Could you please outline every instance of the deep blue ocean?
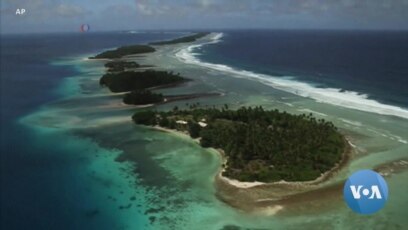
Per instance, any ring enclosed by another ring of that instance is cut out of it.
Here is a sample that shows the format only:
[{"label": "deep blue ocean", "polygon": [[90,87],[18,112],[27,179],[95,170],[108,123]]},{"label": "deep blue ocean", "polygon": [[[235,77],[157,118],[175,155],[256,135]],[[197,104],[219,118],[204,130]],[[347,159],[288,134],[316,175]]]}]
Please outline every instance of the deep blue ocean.
[{"label": "deep blue ocean", "polygon": [[83,150],[77,146],[66,146],[63,142],[63,136],[56,136],[52,139],[44,140],[32,129],[19,123],[20,118],[38,110],[40,106],[58,99],[62,95],[55,91],[64,78],[78,74],[74,67],[50,65],[50,62],[60,58],[90,53],[96,53],[103,49],[132,44],[168,39],[181,36],[175,33],[157,33],[135,34],[114,32],[110,33],[41,34],[29,35],[1,35],[1,88],[0,92],[1,124],[1,152],[1,229],[79,229],[113,229],[115,225],[115,219],[108,219],[96,224],[80,218],[84,216],[83,210],[87,207],[93,207],[89,203],[92,199],[85,191],[85,186],[80,184],[80,157],[78,152]]},{"label": "deep blue ocean", "polygon": [[371,98],[382,103],[408,108],[408,31],[309,31],[265,30],[252,30],[244,31],[225,31],[220,43],[206,46],[197,52],[201,54],[198,58],[203,61],[211,63],[223,64],[236,68],[274,76],[290,76],[300,81],[310,83],[318,87],[331,87],[366,94]]}]

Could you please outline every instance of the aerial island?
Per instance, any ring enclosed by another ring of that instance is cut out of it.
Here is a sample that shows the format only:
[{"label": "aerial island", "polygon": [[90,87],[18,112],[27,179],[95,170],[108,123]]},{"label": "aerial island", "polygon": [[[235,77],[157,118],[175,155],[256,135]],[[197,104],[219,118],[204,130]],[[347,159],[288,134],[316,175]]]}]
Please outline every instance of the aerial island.
[{"label": "aerial island", "polygon": [[108,72],[119,72],[127,70],[125,69],[138,68],[142,66],[133,61],[112,61],[105,63],[105,65],[104,65],[107,69]]},{"label": "aerial island", "polygon": [[132,55],[147,53],[155,52],[155,50],[153,47],[146,45],[128,45],[130,46],[125,46],[112,50],[108,50],[101,53],[93,57],[90,57],[90,59],[111,59],[120,58],[125,56]]},{"label": "aerial island", "polygon": [[[149,45],[130,45],[108,50],[89,58],[92,59],[106,59],[110,60],[103,65],[107,68],[106,74],[101,77],[99,82],[101,86],[108,87],[111,92],[116,93],[125,93],[122,101],[126,104],[133,105],[151,105],[170,102],[180,100],[186,100],[200,97],[219,96],[221,93],[202,93],[175,95],[163,95],[160,93],[153,92],[153,90],[178,86],[191,80],[171,71],[162,71],[150,69],[140,69],[143,68],[149,68],[154,66],[148,65],[141,65],[134,61],[130,61],[127,59],[123,59],[131,55],[135,55],[155,52],[155,48]],[[171,40],[149,44],[156,45],[175,44],[194,41],[209,34],[210,33],[202,32]]]},{"label": "aerial island", "polygon": [[132,118],[135,123],[141,125],[156,126],[188,133],[193,138],[197,138],[202,147],[210,147],[222,150],[223,154],[227,161],[224,166],[223,176],[241,181],[275,182],[283,180],[288,181],[308,181],[316,179],[322,174],[336,166],[342,159],[346,147],[346,143],[344,138],[333,124],[322,119],[316,119],[311,115],[294,115],[276,110],[267,111],[260,107],[243,107],[236,110],[230,110],[226,104],[222,109],[212,108],[195,108],[188,110],[179,110],[177,107],[168,112],[148,111],[135,113]]},{"label": "aerial island", "polygon": [[190,35],[179,38],[174,39],[165,41],[155,42],[149,43],[149,45],[133,45],[123,46],[112,50],[108,50],[96,55],[97,56],[91,57],[89,58],[91,59],[115,59],[124,57],[124,56],[140,54],[155,52],[157,50],[150,45],[172,45],[181,43],[192,42],[196,41],[196,40],[206,36],[210,33],[208,32],[201,32],[194,34]]},{"label": "aerial island", "polygon": [[206,36],[210,34],[209,32],[202,32],[191,35],[178,38],[172,40],[156,42],[148,43],[151,45],[170,45],[182,43],[192,42],[196,41],[196,40]]},{"label": "aerial island", "polygon": [[[224,160],[222,176],[240,181],[251,182],[257,181],[267,183],[281,181],[313,181],[334,168],[342,162],[348,145],[344,137],[331,122],[315,118],[310,114],[295,115],[275,110],[265,110],[261,107],[242,107],[235,110],[229,109],[227,104],[220,108],[204,108],[194,104],[187,110],[183,110],[176,107],[168,112],[150,110],[137,112],[132,117],[134,122],[139,125],[151,126],[186,133],[192,138],[197,139],[202,147],[218,149]],[[195,41],[209,33],[198,33],[193,35],[167,41],[151,43],[147,45],[136,45],[126,46],[102,52],[91,59],[111,59],[105,65],[107,72],[100,79],[100,85],[107,87],[114,93],[124,93],[123,103],[133,105],[151,105],[206,96],[219,96],[219,93],[203,93],[178,95],[165,95],[153,91],[159,88],[177,86],[192,80],[171,71],[156,70],[150,69],[143,71],[138,63],[121,58],[130,55],[154,52],[155,48],[149,45],[159,45],[174,44]]]}]

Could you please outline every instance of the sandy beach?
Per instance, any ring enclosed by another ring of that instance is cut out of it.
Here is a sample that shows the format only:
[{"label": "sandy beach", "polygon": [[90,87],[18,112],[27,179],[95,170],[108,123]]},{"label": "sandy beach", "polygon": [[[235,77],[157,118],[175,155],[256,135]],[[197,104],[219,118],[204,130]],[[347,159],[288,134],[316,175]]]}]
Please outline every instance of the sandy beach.
[{"label": "sandy beach", "polygon": [[[229,178],[221,174],[226,169],[222,167],[224,166],[227,160],[222,149],[209,148],[209,151],[218,154],[222,162],[214,179],[218,198],[223,201],[236,208],[246,211],[257,212],[267,214],[267,215],[276,214],[284,208],[282,201],[290,200],[291,196],[295,196],[301,193],[307,192],[315,190],[317,196],[322,188],[317,190],[321,184],[327,181],[346,166],[352,155],[353,151],[351,146],[348,144],[346,150],[343,154],[342,160],[330,170],[324,173],[319,177],[311,181],[298,181],[290,182],[282,180],[282,181],[268,183],[255,181],[256,182],[247,182]],[[156,130],[169,133],[177,137],[199,144],[199,139],[192,139],[187,132],[183,132],[158,126],[154,126],[153,129]],[[273,204],[277,202],[281,203],[277,206]],[[307,202],[306,198],[304,201]]]}]

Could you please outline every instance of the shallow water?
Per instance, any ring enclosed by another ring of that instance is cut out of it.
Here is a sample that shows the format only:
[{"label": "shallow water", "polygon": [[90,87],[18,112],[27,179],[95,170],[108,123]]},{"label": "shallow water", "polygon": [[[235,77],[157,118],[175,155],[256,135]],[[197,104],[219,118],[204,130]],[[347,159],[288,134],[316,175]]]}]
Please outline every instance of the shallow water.
[{"label": "shallow water", "polygon": [[[276,215],[263,215],[239,211],[218,200],[213,182],[220,165],[220,159],[214,152],[202,148],[189,139],[134,125],[130,118],[131,114],[141,109],[134,106],[122,106],[119,98],[97,85],[103,70],[101,61],[85,61],[79,56],[52,63],[58,67],[70,66],[79,71],[78,75],[66,79],[57,91],[64,99],[48,104],[20,120],[21,124],[27,125],[36,130],[37,144],[45,148],[55,145],[57,149],[69,148],[77,154],[66,157],[78,158],[78,168],[72,169],[71,184],[64,184],[57,192],[66,194],[68,203],[81,208],[71,208],[69,213],[60,213],[73,219],[72,228],[127,229],[221,229],[226,226],[235,226],[258,229],[354,229],[358,228],[381,229],[401,229],[408,223],[404,211],[408,209],[407,195],[403,192],[408,190],[408,175],[406,171],[386,178],[389,185],[390,198],[385,208],[373,216],[359,216],[348,209],[340,196],[325,198],[320,202],[335,203],[335,208],[321,212],[318,207],[303,203],[304,207],[283,207],[292,211]],[[372,168],[382,163],[408,157],[408,119],[365,112],[319,102],[272,88],[268,85],[242,78],[235,78],[229,73],[181,62],[174,54],[184,46],[180,45],[178,49],[164,47],[156,53],[137,59],[141,64],[152,64],[178,72],[194,81],[180,87],[159,90],[164,93],[211,92],[220,92],[226,95],[215,98],[202,98],[159,105],[156,109],[169,109],[175,106],[184,107],[188,103],[198,102],[202,105],[222,105],[226,103],[234,109],[240,106],[261,105],[265,108],[285,110],[292,113],[313,112],[316,116],[333,121],[350,139],[357,151],[351,163],[334,178],[326,183],[329,185],[341,181],[357,169]],[[92,196],[70,197],[70,188],[88,192]],[[311,213],[298,213],[297,208],[313,209]],[[89,218],[88,225],[84,226],[80,218]]]}]

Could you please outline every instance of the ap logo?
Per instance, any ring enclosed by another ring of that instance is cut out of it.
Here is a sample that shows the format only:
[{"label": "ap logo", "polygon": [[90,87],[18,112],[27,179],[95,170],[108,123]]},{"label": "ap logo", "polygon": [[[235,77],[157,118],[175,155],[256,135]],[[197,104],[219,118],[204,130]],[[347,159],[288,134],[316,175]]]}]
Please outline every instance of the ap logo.
[{"label": "ap logo", "polygon": [[344,198],[348,206],[354,211],[360,214],[371,214],[376,212],[380,210],[385,204],[387,200],[388,196],[388,187],[386,182],[381,175],[371,170],[360,170],[351,175],[346,182],[344,186],[343,192]]}]

